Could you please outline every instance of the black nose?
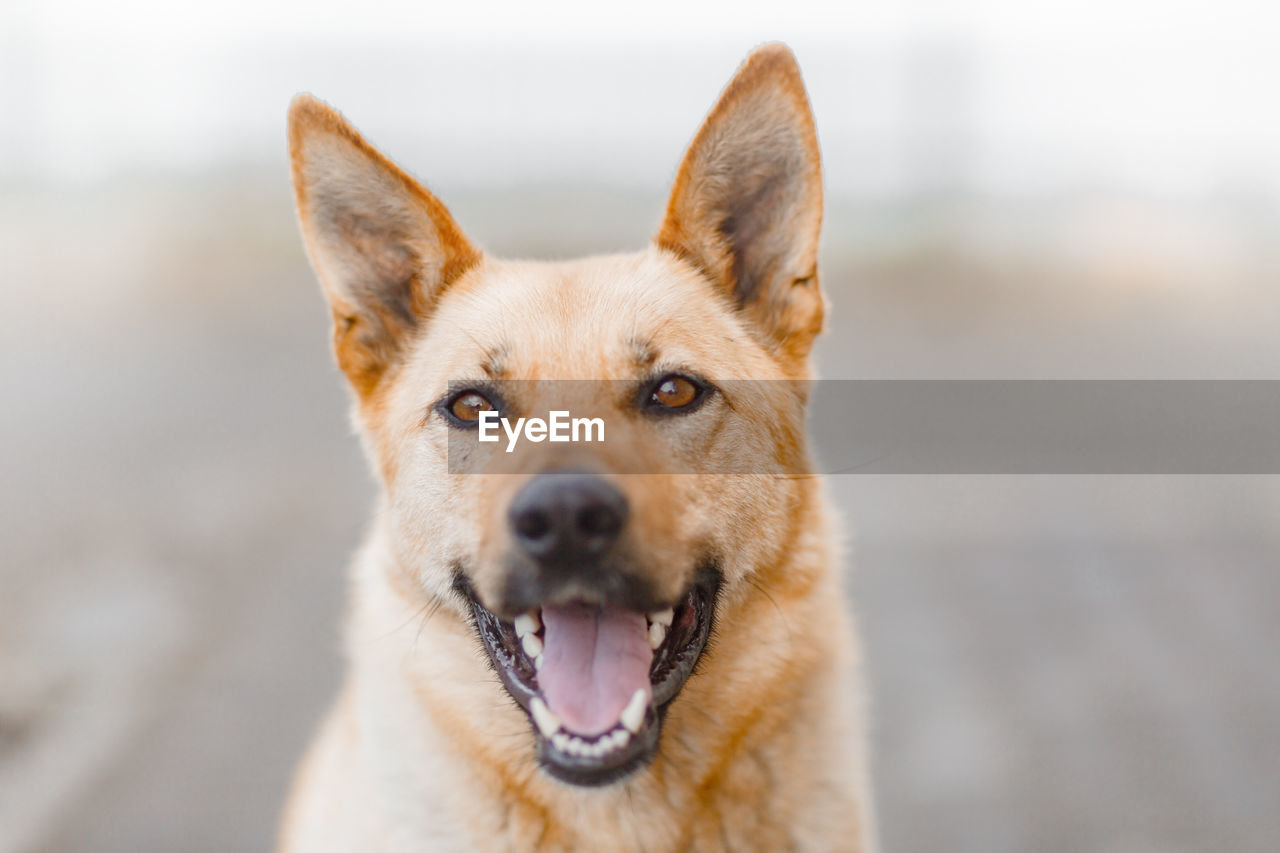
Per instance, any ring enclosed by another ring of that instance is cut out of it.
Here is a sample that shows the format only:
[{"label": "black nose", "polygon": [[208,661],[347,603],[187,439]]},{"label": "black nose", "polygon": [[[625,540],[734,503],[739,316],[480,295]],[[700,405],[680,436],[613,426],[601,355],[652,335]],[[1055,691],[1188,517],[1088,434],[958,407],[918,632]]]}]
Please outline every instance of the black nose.
[{"label": "black nose", "polygon": [[617,539],[628,517],[627,503],[621,492],[601,476],[585,473],[556,472],[535,476],[517,495],[509,508],[509,521],[516,542],[528,555],[544,565],[560,563],[571,564],[602,555]]}]

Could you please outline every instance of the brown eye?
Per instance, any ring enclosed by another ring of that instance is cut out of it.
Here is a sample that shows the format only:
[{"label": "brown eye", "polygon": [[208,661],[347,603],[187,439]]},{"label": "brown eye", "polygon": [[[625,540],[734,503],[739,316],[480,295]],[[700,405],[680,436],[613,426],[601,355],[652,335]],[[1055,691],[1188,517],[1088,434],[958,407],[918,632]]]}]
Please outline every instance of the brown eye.
[{"label": "brown eye", "polygon": [[481,412],[491,410],[495,408],[489,400],[477,391],[465,391],[454,398],[449,405],[449,410],[455,418],[465,422],[475,422],[479,420]]},{"label": "brown eye", "polygon": [[691,405],[701,397],[701,388],[691,380],[682,376],[668,376],[661,380],[650,394],[650,402],[663,408],[672,410],[685,408]]}]

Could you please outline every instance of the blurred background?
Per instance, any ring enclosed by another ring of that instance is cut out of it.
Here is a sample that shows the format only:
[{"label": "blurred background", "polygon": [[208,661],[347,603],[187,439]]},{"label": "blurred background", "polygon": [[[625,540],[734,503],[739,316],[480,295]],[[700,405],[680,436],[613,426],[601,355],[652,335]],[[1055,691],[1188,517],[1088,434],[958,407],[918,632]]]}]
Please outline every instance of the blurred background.
[{"label": "blurred background", "polygon": [[[498,255],[544,257],[639,248],[653,231],[682,150],[742,56],[759,41],[785,39],[798,54],[816,112],[828,184],[823,280],[833,310],[819,354],[823,376],[838,378],[1280,379],[1280,13],[1272,2],[1148,0],[859,4],[653,1],[616,9],[593,3],[329,3],[7,0],[0,19],[0,418],[0,852],[267,849],[290,774],[341,674],[338,634],[346,563],[360,537],[375,489],[347,422],[345,391],[328,353],[328,320],[295,229],[285,156],[284,111],[293,93],[308,90],[340,107],[374,143],[427,182],[477,241]],[[830,482],[848,523],[851,606],[858,612],[874,699],[875,784],[885,849],[925,851],[1271,851],[1280,831],[1280,481],[1265,477],[839,477]]]}]

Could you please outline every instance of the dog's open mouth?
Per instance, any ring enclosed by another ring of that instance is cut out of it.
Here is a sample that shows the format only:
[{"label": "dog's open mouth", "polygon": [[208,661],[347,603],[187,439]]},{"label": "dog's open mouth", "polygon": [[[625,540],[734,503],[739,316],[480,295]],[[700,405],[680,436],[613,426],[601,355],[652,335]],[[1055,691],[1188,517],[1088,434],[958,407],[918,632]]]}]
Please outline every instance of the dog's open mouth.
[{"label": "dog's open mouth", "polygon": [[674,606],[650,612],[577,604],[548,605],[507,622],[480,604],[469,584],[461,578],[458,586],[471,605],[479,635],[505,688],[528,714],[537,737],[537,759],[555,778],[577,785],[594,786],[612,783],[645,766],[655,755],[666,710],[692,674],[711,632],[719,573],[706,568]]}]

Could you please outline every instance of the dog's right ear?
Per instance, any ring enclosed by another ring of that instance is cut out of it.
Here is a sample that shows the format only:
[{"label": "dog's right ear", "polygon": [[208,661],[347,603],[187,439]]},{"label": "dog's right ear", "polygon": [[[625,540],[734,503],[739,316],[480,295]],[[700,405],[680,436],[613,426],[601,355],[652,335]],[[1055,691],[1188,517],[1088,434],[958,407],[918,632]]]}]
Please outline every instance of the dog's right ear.
[{"label": "dog's right ear", "polygon": [[360,397],[367,398],[400,355],[406,341],[449,284],[480,260],[481,253],[467,240],[444,206],[420,184],[367,143],[339,112],[305,93],[294,98],[289,111],[289,144],[296,203],[308,254],[321,283],[333,314],[335,354],[339,365]]}]

